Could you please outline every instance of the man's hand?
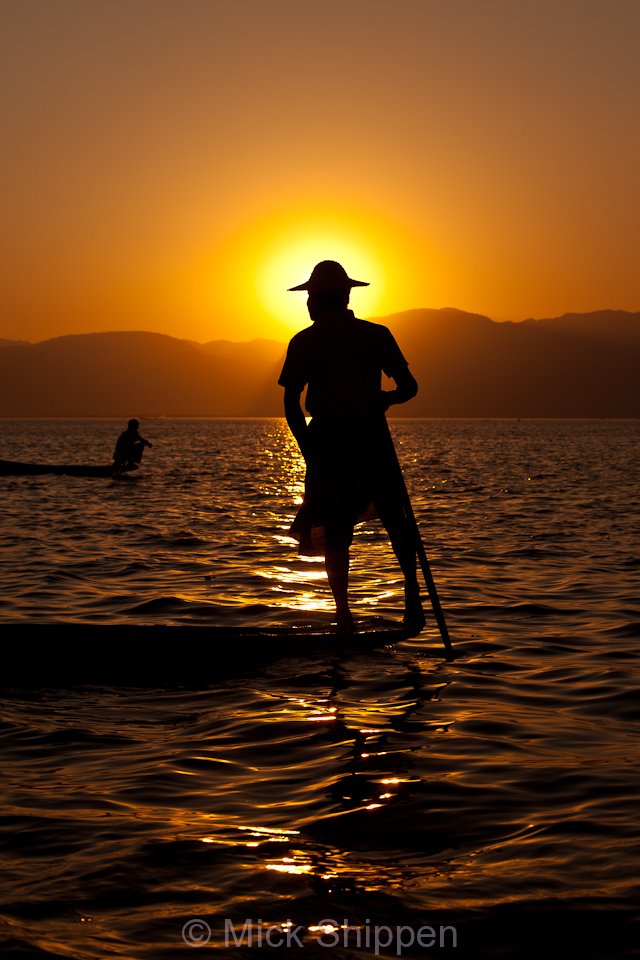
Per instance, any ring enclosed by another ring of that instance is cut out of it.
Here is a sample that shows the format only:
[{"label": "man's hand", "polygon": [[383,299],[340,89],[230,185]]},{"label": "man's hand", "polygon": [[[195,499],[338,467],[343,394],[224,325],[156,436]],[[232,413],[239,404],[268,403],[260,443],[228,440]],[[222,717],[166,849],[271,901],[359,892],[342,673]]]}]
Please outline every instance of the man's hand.
[{"label": "man's hand", "polygon": [[392,405],[403,403],[415,397],[418,391],[418,386],[417,382],[407,367],[403,367],[398,372],[393,374],[393,379],[396,384],[396,389],[389,391],[381,391],[382,404],[385,412]]}]

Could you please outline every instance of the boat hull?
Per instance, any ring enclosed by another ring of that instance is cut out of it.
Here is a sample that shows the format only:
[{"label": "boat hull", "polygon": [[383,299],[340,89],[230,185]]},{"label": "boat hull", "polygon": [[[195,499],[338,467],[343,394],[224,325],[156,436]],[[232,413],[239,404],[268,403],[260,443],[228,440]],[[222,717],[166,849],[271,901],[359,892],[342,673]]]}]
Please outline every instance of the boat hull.
[{"label": "boat hull", "polygon": [[84,477],[108,477],[119,476],[123,471],[116,470],[113,465],[51,464],[28,463],[14,461],[0,460],[0,476],[23,475],[60,475]]},{"label": "boat hull", "polygon": [[383,629],[342,637],[305,628],[297,629],[273,628],[255,629],[189,626],[71,623],[39,624],[20,622],[2,624],[2,652],[1,687],[67,687],[82,684],[113,684],[129,686],[186,685],[199,687],[215,685],[216,681],[240,670],[244,672],[284,657],[313,657],[317,655],[346,655],[390,646],[410,636],[404,629]]}]

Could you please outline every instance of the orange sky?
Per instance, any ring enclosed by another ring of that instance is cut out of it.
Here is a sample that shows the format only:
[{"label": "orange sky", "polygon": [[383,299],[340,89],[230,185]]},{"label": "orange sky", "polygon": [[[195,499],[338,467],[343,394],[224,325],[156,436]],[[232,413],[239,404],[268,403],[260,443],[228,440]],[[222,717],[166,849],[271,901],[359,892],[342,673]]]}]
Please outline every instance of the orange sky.
[{"label": "orange sky", "polygon": [[638,120],[640,4],[633,0],[171,0],[5,0],[0,8],[0,63],[3,76],[2,285],[4,298],[0,336],[36,340],[63,333],[116,329],[148,329],[196,339],[286,337],[306,323],[304,295],[284,291],[304,279],[317,259],[342,259],[349,273],[372,284],[354,293],[352,303],[361,316],[380,316],[407,308],[453,306],[507,320],[603,308],[639,309],[638,258],[640,127]]}]

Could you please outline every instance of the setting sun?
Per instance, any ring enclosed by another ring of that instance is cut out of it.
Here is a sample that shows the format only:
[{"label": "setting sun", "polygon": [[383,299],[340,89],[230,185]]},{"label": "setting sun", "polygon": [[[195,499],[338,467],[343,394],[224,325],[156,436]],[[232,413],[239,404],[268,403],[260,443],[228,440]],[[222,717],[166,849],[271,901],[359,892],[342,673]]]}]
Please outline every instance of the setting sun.
[{"label": "setting sun", "polygon": [[[248,331],[253,319],[253,336],[288,338],[292,332],[308,324],[304,292],[292,293],[288,289],[308,279],[315,263],[327,259],[340,261],[352,278],[367,282],[370,286],[353,289],[351,305],[357,315],[369,318],[412,307],[418,286],[424,284],[427,271],[424,264],[416,261],[417,243],[402,224],[372,212],[344,205],[331,212],[286,210],[275,211],[246,224],[230,238],[228,245],[203,261],[192,281],[194,287],[209,288],[213,313],[215,297],[217,313],[221,301],[226,301],[226,316],[237,318],[237,327]],[[215,289],[210,285],[213,275],[216,279]]]},{"label": "setting sun", "polygon": [[295,329],[299,328],[304,315],[305,295],[302,291],[297,297],[287,289],[307,279],[314,264],[324,259],[334,259],[343,264],[351,277],[370,283],[370,287],[357,289],[352,299],[361,312],[371,315],[381,311],[386,283],[384,264],[373,250],[371,242],[353,232],[342,230],[337,234],[326,228],[313,231],[310,235],[302,228],[298,231],[292,231],[281,238],[274,238],[273,253],[266,256],[257,278],[257,297],[270,317]]}]

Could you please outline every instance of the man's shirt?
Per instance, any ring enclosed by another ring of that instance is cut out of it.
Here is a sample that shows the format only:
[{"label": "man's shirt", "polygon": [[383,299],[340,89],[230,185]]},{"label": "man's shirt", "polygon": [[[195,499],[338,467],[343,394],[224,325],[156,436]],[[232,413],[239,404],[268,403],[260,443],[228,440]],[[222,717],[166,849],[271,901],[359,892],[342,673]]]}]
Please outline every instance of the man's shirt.
[{"label": "man's shirt", "polygon": [[286,359],[278,382],[281,386],[302,391],[307,385],[306,408],[312,417],[363,417],[379,415],[383,409],[381,402],[382,372],[394,379],[408,364],[389,329],[385,326],[356,318],[351,311],[346,311],[344,316],[330,321],[319,321],[295,335],[289,343]]}]

